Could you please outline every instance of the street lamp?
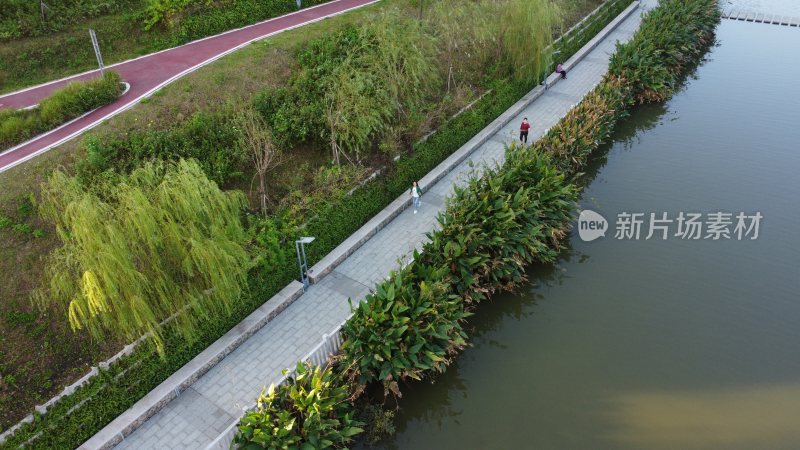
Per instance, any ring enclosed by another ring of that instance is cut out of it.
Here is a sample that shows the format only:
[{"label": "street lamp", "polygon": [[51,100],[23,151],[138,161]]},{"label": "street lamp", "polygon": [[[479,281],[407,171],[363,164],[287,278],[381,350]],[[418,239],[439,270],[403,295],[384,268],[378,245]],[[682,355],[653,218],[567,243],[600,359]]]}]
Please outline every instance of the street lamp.
[{"label": "street lamp", "polygon": [[309,287],[309,281],[307,273],[308,272],[306,255],[304,248],[305,244],[309,244],[315,240],[315,237],[302,237],[295,241],[301,278],[305,289]]}]

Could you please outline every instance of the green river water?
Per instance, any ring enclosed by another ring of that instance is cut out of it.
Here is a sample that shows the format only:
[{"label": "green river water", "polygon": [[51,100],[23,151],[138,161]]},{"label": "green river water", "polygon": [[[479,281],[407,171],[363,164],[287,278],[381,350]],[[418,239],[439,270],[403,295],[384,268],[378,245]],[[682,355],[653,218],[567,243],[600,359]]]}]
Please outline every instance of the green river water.
[{"label": "green river water", "polygon": [[[584,243],[574,231],[562,259],[556,266],[531,268],[529,286],[481,305],[471,323],[472,344],[434,384],[418,383],[407,386],[397,414],[397,434],[379,447],[393,449],[800,449],[800,176],[800,29],[723,20],[718,30],[719,43],[681,91],[665,104],[638,108],[619,126],[613,142],[599,151],[580,205],[607,217],[612,230],[604,238]],[[680,212],[762,213],[758,239],[683,240],[678,237],[645,240],[646,227],[639,241],[614,239],[614,222],[620,212],[667,213],[673,218]]]}]

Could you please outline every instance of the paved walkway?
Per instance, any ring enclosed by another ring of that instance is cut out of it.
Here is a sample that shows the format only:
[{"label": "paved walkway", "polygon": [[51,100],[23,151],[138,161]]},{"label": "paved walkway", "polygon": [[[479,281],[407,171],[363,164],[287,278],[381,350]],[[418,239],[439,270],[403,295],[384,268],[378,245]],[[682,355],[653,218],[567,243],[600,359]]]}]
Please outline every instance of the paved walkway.
[{"label": "paved walkway", "polygon": [[[568,79],[558,83],[531,104],[522,114],[473,153],[471,157],[437,183],[426,188],[418,215],[408,208],[317,284],[312,285],[300,298],[207,373],[120,444],[116,448],[151,449],[204,448],[241,414],[243,408],[253,403],[262,388],[280,379],[282,368],[291,367],[319,343],[323,334],[328,333],[349,316],[348,298],[362,299],[373,286],[398,267],[398,261],[407,259],[414,248],[420,248],[425,240],[424,234],[435,227],[435,215],[444,208],[445,199],[452,191],[454,184],[462,184],[472,169],[471,164],[494,163],[502,160],[506,143],[516,136],[522,117],[528,117],[532,124],[529,137],[534,140],[540,137],[601,80],[607,69],[609,55],[614,52],[616,40],[628,40],[640,23],[640,13],[636,11],[569,72]],[[643,0],[642,8],[655,5],[656,0]]]},{"label": "paved walkway", "polygon": [[[109,66],[113,70],[119,72],[125,82],[130,83],[130,89],[116,101],[100,108],[76,120],[10,149],[0,153],[0,173],[59,145],[138,103],[141,99],[149,96],[167,84],[253,41],[373,3],[379,0],[335,0],[328,3],[312,7],[236,30],[199,40],[188,44]],[[97,70],[0,96],[0,108],[23,108],[37,104],[55,90],[61,88],[71,81],[97,77],[100,72]]]}]

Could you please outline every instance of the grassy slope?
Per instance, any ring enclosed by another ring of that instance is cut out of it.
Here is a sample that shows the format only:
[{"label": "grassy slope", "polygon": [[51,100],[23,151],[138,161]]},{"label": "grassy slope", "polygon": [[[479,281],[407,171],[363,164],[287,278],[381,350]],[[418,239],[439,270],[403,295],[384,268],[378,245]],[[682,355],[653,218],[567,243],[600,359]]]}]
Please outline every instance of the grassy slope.
[{"label": "grassy slope", "polygon": [[133,0],[126,8],[116,13],[83,21],[51,35],[18,39],[0,44],[0,93],[8,92],[77,73],[96,68],[96,61],[87,30],[91,28],[96,30],[106,65],[152,52],[156,47],[153,40],[163,36],[163,31],[144,32],[141,25],[128,18],[132,12],[140,10],[148,3],[144,0]]},{"label": "grassy slope", "polygon": [[[119,347],[113,344],[98,345],[69,331],[64,318],[39,313],[29,304],[30,291],[41,283],[44,258],[58,243],[53,230],[32,216],[26,220],[35,228],[42,228],[47,234],[42,238],[16,234],[12,231],[0,231],[0,334],[0,379],[11,374],[14,384],[0,382],[0,429],[5,429],[30,411],[33,405],[42,403],[87,371],[90,364],[106,359]],[[123,134],[128,131],[169,126],[200,110],[213,110],[221,104],[249,102],[255,92],[265,85],[276,85],[286,81],[294,66],[292,49],[306,41],[348,23],[358,23],[377,10],[394,5],[408,5],[408,0],[385,0],[375,5],[278,35],[266,41],[256,43],[170,85],[150,100],[98,127],[92,132],[98,134]],[[19,217],[16,211],[19,199],[31,192],[37,195],[39,186],[53,169],[59,166],[69,167],[82,156],[81,139],[76,139],[0,175],[0,211],[15,218]],[[293,149],[290,161],[284,164],[285,173],[278,173],[273,184],[286,189],[285,183],[302,184],[310,169],[291,178],[304,163],[309,169],[324,164],[328,157],[312,149]],[[565,29],[596,7],[601,0],[557,0],[565,14]],[[237,186],[247,191],[250,186]]]},{"label": "grassy slope", "polygon": [[[0,94],[97,68],[97,64],[87,29],[95,29],[105,64],[112,64],[174,46],[192,38],[180,37],[179,26],[171,28],[159,23],[148,31],[143,30],[143,18],[150,0],[129,0],[117,8],[115,12],[92,18],[77,20],[63,28],[45,35],[18,38],[0,43]],[[186,14],[184,16],[206,17],[213,5],[208,5],[203,9]],[[260,13],[246,21],[266,20],[267,16],[262,17]],[[209,23],[219,23],[220,17],[207,17]]]}]

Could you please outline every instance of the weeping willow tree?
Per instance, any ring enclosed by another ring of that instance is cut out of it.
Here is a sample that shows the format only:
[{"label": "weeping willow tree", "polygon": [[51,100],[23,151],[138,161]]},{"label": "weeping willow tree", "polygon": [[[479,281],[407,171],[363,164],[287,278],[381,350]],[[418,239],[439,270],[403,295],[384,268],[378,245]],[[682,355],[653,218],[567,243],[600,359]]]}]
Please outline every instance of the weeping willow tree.
[{"label": "weeping willow tree", "polygon": [[232,306],[242,295],[248,259],[242,245],[244,234],[239,215],[246,201],[242,193],[225,193],[209,180],[196,162],[182,160],[176,163],[147,163],[116,184],[87,188],[61,171],[56,171],[43,186],[42,215],[53,222],[64,245],[52,254],[46,266],[47,283],[34,293],[34,300],[42,308],[54,308],[65,312],[73,330],[85,330],[98,339],[114,337],[130,342],[145,335],[163,356],[165,320],[187,340],[194,339],[199,322],[212,316],[230,313]]},{"label": "weeping willow tree", "polygon": [[498,20],[499,34],[503,47],[503,54],[505,62],[510,71],[516,79],[527,82],[536,80],[550,60],[550,55],[546,53],[552,41],[553,31],[560,22],[559,9],[549,0],[508,0],[503,5],[500,16]]}]

